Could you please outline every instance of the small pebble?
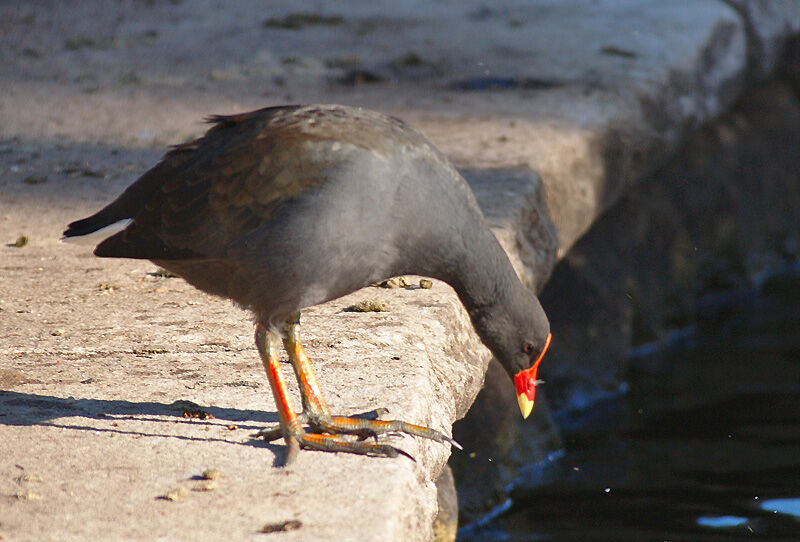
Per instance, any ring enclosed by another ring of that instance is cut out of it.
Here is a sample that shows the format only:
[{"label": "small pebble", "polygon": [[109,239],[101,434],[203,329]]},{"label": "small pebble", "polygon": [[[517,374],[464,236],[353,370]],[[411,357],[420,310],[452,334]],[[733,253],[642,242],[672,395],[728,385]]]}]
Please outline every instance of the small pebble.
[{"label": "small pebble", "polygon": [[172,489],[162,496],[160,498],[164,500],[168,500],[174,502],[182,500],[188,495],[188,490],[184,487],[180,486]]},{"label": "small pebble", "polygon": [[364,300],[349,306],[344,309],[347,312],[388,312],[389,310],[387,305],[385,302],[373,299]]},{"label": "small pebble", "polygon": [[18,500],[28,501],[32,501],[41,500],[42,496],[36,493],[29,491],[25,491],[23,492],[19,492],[14,495]]},{"label": "small pebble", "polygon": [[148,273],[149,276],[161,278],[179,278],[179,276],[163,268],[159,267],[155,271]]},{"label": "small pebble", "polygon": [[206,420],[215,418],[213,414],[203,411],[199,409],[193,410],[186,410],[182,413],[182,417],[188,419],[197,419]]},{"label": "small pebble", "polygon": [[423,289],[431,289],[433,285],[433,283],[430,279],[422,278],[419,281],[419,287]]},{"label": "small pebble", "polygon": [[283,522],[271,523],[265,524],[262,528],[260,532],[265,534],[280,532],[286,532],[299,529],[302,525],[302,522],[298,520],[288,520]]},{"label": "small pebble", "polygon": [[208,480],[215,480],[221,477],[221,473],[222,472],[217,469],[207,469],[201,475],[203,479]]},{"label": "small pebble", "polygon": [[109,283],[100,283],[95,287],[98,291],[106,293],[112,293],[119,288],[119,284]]},{"label": "small pebble", "polygon": [[400,276],[401,277],[396,277],[382,281],[376,284],[377,287],[386,288],[388,289],[405,288],[411,285],[408,280],[404,277]]},{"label": "small pebble", "polygon": [[25,472],[19,476],[15,479],[18,483],[37,482],[42,482],[43,478],[39,475],[31,473]]},{"label": "small pebble", "polygon": [[23,235],[22,235],[17,238],[15,242],[10,245],[17,248],[20,248],[25,247],[28,243],[29,240],[27,236]]},{"label": "small pebble", "polygon": [[47,177],[45,176],[29,175],[23,179],[23,182],[27,184],[33,184],[31,185],[42,184],[47,181]]}]

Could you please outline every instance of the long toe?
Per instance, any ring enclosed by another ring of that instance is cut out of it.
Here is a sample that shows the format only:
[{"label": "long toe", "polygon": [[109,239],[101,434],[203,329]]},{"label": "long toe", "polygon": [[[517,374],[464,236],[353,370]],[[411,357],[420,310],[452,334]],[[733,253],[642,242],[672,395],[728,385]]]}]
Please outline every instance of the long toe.
[{"label": "long toe", "polygon": [[[252,438],[261,439],[270,442],[283,437],[287,434],[292,434],[291,430],[285,431],[283,427],[279,424],[274,426],[262,429],[253,435]],[[301,413],[296,416],[298,427],[308,422],[308,418],[305,413]]]},{"label": "long toe", "polygon": [[461,450],[461,447],[455,440],[434,429],[397,420],[380,420],[338,416],[326,416],[309,419],[309,423],[318,430],[333,434],[354,434],[361,438],[374,437],[380,434],[391,433],[403,433],[433,440],[437,442],[448,443]]},{"label": "long toe", "polygon": [[331,452],[343,452],[364,455],[396,458],[399,454],[405,456],[414,461],[414,459],[411,455],[404,451],[391,445],[368,442],[353,439],[350,435],[337,435],[313,433],[302,433],[304,434],[294,436],[302,447]]},{"label": "long toe", "polygon": [[261,429],[250,438],[262,439],[267,442],[271,442],[278,439],[283,437],[284,435],[282,428],[279,425],[274,427]]}]

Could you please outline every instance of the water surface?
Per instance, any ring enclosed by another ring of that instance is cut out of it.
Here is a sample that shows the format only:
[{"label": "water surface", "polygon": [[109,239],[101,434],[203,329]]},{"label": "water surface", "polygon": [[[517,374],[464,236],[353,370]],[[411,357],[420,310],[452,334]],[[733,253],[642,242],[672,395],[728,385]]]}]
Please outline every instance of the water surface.
[{"label": "water surface", "polygon": [[751,291],[717,296],[699,303],[698,325],[679,331],[670,341],[633,351],[628,383],[621,393],[590,404],[586,409],[561,412],[557,417],[565,438],[565,449],[541,464],[532,465],[515,484],[509,503],[493,519],[459,532],[463,540],[647,540],[694,541],[717,540],[800,540],[800,298],[792,288],[773,291],[759,287]]}]

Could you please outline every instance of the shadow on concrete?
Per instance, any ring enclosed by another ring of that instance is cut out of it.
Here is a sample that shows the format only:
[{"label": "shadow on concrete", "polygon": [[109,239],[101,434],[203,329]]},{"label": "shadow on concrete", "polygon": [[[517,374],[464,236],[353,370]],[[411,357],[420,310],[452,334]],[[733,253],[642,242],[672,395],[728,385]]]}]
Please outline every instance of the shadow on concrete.
[{"label": "shadow on concrete", "polygon": [[80,418],[98,420],[107,420],[110,424],[124,421],[179,424],[223,428],[230,428],[233,424],[238,430],[258,431],[268,424],[278,423],[277,413],[197,405],[188,401],[176,401],[170,404],[154,402],[135,402],[123,400],[87,399],[64,398],[11,391],[0,391],[0,425],[40,425],[60,428],[145,436],[168,437],[187,440],[228,442],[232,444],[264,445],[263,441],[255,439],[246,442],[210,437],[194,437],[183,435],[124,430],[117,426],[101,427],[72,422],[69,418]]},{"label": "shadow on concrete", "polygon": [[[123,400],[85,399],[65,398],[12,391],[0,391],[0,425],[34,425],[68,430],[139,437],[169,438],[192,442],[212,442],[269,449],[274,457],[273,466],[277,467],[285,465],[288,450],[281,442],[271,443],[255,436],[255,432],[278,422],[278,413],[197,405],[188,401],[176,401],[170,404],[155,402],[135,402]],[[165,424],[185,424],[195,426],[197,436],[157,430],[125,429],[126,422],[136,423],[139,428],[142,423]],[[231,439],[202,433],[209,429],[228,430],[233,424],[237,432],[231,431]],[[107,426],[93,425],[80,419],[104,420],[108,422]],[[241,441],[241,430],[248,431],[250,439]],[[206,419],[195,419],[194,416],[206,416]]]}]

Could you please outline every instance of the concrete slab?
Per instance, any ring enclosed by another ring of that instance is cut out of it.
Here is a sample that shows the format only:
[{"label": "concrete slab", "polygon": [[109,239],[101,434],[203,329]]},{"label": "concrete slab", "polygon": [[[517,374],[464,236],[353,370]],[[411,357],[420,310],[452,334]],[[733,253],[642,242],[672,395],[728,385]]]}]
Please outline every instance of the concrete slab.
[{"label": "concrete slab", "polygon": [[[290,471],[270,467],[282,448],[253,445],[248,433],[274,419],[274,409],[254,350],[248,317],[228,303],[201,295],[177,280],[151,276],[149,263],[95,261],[86,251],[56,244],[63,224],[100,206],[152,164],[165,146],[202,132],[202,117],[289,102],[337,102],[362,105],[397,114],[426,132],[469,176],[498,234],[527,283],[540,287],[557,259],[626,188],[665,159],[686,132],[723,110],[753,78],[772,70],[782,43],[797,33],[796,4],[780,1],[667,3],[655,0],[600,3],[589,0],[485,3],[478,2],[281,3],[268,6],[254,0],[178,2],[33,2],[0,5],[0,268],[0,415],[0,536],[14,540],[186,538],[255,539],[263,525],[298,520],[302,526],[281,536],[297,539],[429,539],[436,510],[435,484],[449,454],[446,447],[405,438],[397,443],[417,458],[417,463],[306,453]],[[380,295],[390,303],[391,313],[339,313],[348,299],[315,309],[304,318],[310,349],[331,405],[352,412],[384,404],[400,417],[445,429],[465,412],[480,387],[487,359],[453,294],[438,282],[432,290],[363,291],[352,299]],[[201,482],[191,479],[210,467],[223,472],[214,491],[194,492]],[[183,419],[183,400],[195,403],[214,419]],[[178,502],[156,499],[179,485],[190,491]],[[754,70],[754,36],[764,45]],[[29,239],[25,247],[12,246],[22,234]]]},{"label": "concrete slab", "polygon": [[[288,469],[273,468],[282,459],[283,445],[267,445],[251,437],[254,432],[277,421],[274,404],[252,343],[253,327],[247,314],[226,301],[206,296],[178,279],[153,275],[157,267],[147,262],[97,260],[80,247],[58,245],[58,232],[65,220],[88,211],[74,201],[44,214],[42,207],[65,185],[52,178],[42,185],[34,207],[4,186],[4,200],[11,204],[0,226],[0,239],[16,239],[21,231],[30,239],[25,247],[1,246],[2,258],[0,414],[0,533],[11,540],[164,539],[259,539],[263,525],[298,520],[302,526],[284,535],[290,539],[356,539],[379,532],[386,540],[430,540],[436,509],[435,481],[449,456],[449,446],[397,437],[388,440],[417,458],[389,460],[306,452]],[[432,289],[368,289],[303,313],[307,349],[331,408],[347,415],[384,405],[397,417],[448,431],[453,419],[463,416],[472,400],[463,390],[478,390],[488,357],[451,289],[437,280]],[[390,312],[354,313],[341,310],[362,299],[386,300]],[[207,484],[197,479],[208,468],[222,472],[214,491],[196,491]],[[174,502],[159,497],[182,487],[189,493]]]}]

